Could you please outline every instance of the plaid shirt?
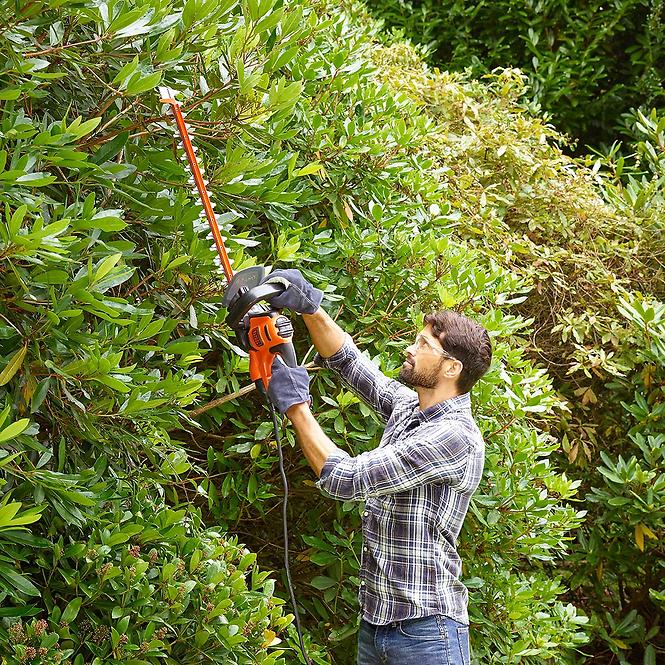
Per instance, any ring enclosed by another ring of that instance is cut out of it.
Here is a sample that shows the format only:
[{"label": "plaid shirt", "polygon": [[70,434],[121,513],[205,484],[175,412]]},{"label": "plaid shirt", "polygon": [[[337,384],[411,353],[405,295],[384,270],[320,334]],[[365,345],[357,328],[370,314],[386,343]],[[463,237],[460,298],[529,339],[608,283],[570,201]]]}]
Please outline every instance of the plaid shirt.
[{"label": "plaid shirt", "polygon": [[471,496],[480,482],[484,461],[484,442],[471,414],[469,393],[462,394],[420,411],[417,394],[397,381],[388,378],[347,338],[342,348],[326,360],[317,355],[316,364],[333,369],[387,424],[378,448],[354,457],[339,449],[329,454],[316,485],[333,498],[366,502],[362,514],[363,545],[360,578],[359,600],[363,619],[376,625],[437,614],[442,614],[468,625],[468,591],[459,579],[462,562],[456,551],[456,541],[466,514]]}]

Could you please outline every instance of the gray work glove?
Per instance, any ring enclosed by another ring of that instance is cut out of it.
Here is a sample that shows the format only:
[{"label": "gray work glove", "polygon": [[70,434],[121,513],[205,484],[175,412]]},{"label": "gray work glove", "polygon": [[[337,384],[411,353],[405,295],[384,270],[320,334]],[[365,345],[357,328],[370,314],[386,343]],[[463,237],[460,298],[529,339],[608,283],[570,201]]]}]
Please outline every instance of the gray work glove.
[{"label": "gray work glove", "polygon": [[304,366],[292,367],[288,366],[278,354],[272,363],[272,376],[268,388],[268,396],[279,412],[283,415],[291,406],[304,403],[311,403],[311,396],[309,392],[309,375]]},{"label": "gray work glove", "polygon": [[287,289],[282,293],[270,299],[272,305],[278,309],[287,308],[301,314],[313,314],[319,309],[324,293],[308,282],[297,269],[274,270],[262,283],[278,283],[284,285]]}]

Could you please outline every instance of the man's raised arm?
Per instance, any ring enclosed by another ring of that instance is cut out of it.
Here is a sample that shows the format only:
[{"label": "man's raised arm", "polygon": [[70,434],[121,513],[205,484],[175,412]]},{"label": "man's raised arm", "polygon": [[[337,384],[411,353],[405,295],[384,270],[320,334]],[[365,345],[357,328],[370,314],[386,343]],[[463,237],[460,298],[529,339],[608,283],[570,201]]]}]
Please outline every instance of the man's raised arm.
[{"label": "man's raised arm", "polygon": [[387,422],[397,401],[401,399],[416,399],[415,393],[400,383],[384,375],[376,364],[361,354],[351,339],[320,306],[324,293],[308,282],[297,269],[275,270],[265,279],[266,283],[274,282],[284,284],[285,291],[271,299],[271,304],[278,308],[288,308],[302,315],[319,355],[315,360],[316,363],[336,371],[345,383]]},{"label": "man's raised arm", "polygon": [[342,328],[320,307],[313,315],[303,314],[302,317],[309,331],[313,343],[317,351],[322,358],[329,358],[340,350],[343,345],[346,338],[346,335]]}]

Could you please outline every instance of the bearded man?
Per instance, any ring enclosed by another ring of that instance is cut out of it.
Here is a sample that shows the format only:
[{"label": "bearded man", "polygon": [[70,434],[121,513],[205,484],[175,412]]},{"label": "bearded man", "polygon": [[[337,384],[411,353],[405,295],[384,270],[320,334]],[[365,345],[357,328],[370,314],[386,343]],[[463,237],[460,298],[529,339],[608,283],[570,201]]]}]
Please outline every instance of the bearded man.
[{"label": "bearded man", "polygon": [[460,580],[461,562],[455,546],[472,496],[481,479],[484,461],[484,442],[471,414],[470,389],[490,367],[492,352],[489,336],[481,325],[451,310],[425,315],[425,326],[406,350],[398,381],[385,376],[374,363],[362,355],[349,336],[319,307],[324,293],[307,282],[298,270],[276,270],[265,281],[282,283],[287,289],[272,300],[272,305],[301,313],[318,353],[314,362],[333,371],[385,421],[385,431],[377,448],[353,457],[335,445],[321,428],[310,410],[309,377],[304,367],[289,368],[278,356],[273,364],[269,395],[279,411],[290,419],[307,461],[319,478],[316,484],[327,496],[344,501],[363,501],[362,524],[363,539],[359,597],[361,612],[357,665],[465,665],[469,664],[468,591]]}]

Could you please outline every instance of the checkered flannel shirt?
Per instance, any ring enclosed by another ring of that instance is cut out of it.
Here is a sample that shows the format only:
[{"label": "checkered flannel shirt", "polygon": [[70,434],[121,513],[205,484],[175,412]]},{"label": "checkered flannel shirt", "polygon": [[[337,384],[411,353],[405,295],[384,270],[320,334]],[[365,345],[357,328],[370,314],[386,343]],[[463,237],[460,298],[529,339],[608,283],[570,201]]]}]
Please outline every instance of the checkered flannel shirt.
[{"label": "checkered flannel shirt", "polygon": [[361,562],[359,599],[363,619],[376,625],[437,614],[442,614],[468,625],[468,591],[460,580],[461,562],[456,549],[456,540],[461,529],[471,497],[480,482],[484,461],[484,442],[471,414],[469,393],[463,394],[421,410],[416,392],[383,375],[377,366],[364,356],[348,336],[342,348],[330,358],[315,357],[317,364],[334,370],[387,424],[378,448],[353,457],[339,448],[328,456],[316,486],[335,499],[366,502],[362,513],[363,548]]}]

